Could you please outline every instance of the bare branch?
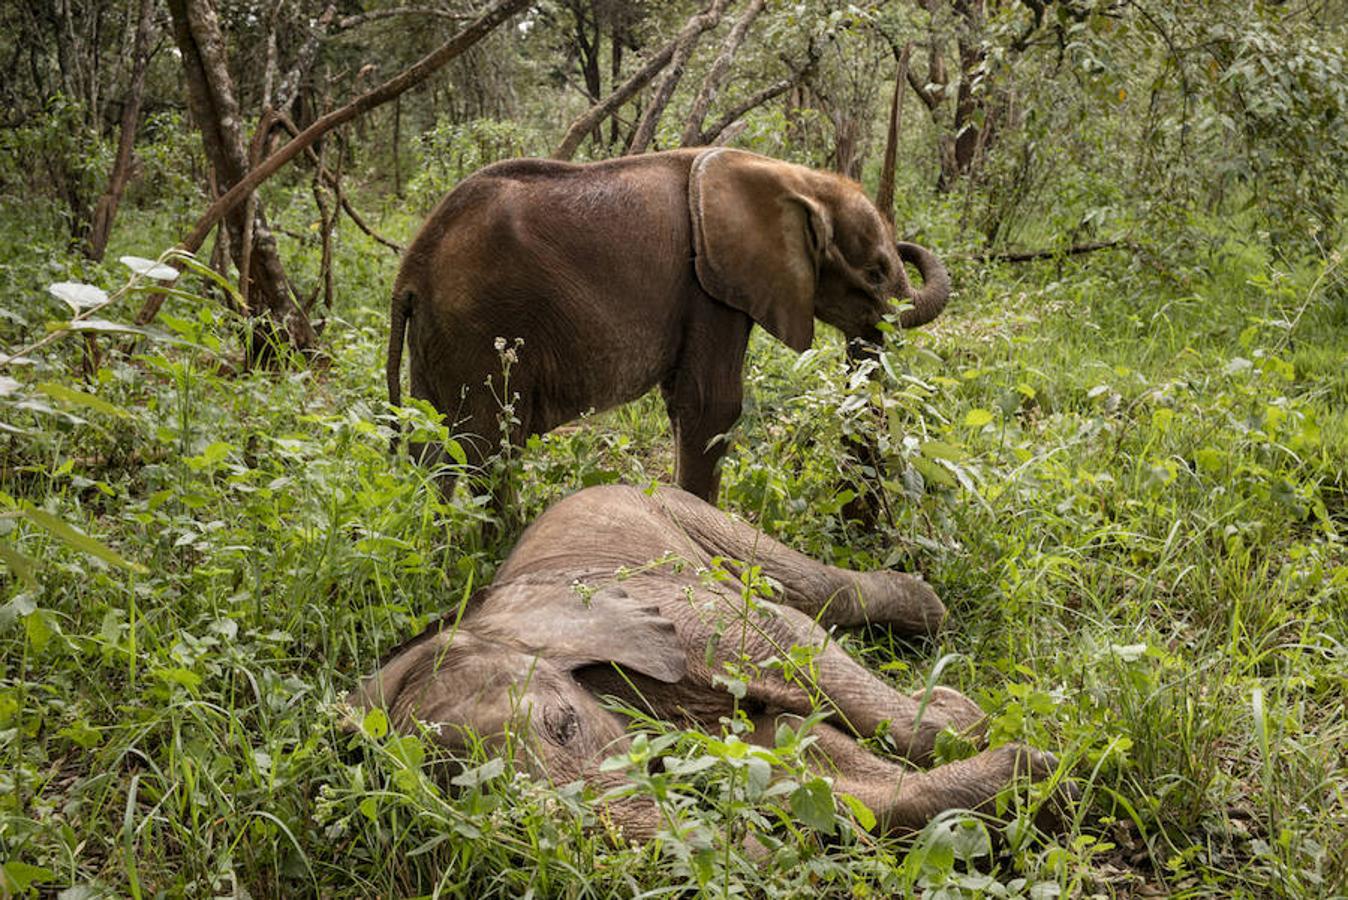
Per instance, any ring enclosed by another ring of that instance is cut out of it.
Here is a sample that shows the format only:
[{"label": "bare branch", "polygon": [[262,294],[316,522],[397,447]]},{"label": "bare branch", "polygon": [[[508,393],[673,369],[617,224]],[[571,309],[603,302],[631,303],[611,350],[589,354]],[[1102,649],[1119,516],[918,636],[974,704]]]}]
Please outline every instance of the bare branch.
[{"label": "bare branch", "polygon": [[[420,83],[444,65],[478,42],[498,25],[530,4],[530,0],[499,0],[472,23],[439,48],[405,71],[346,105],[319,118],[295,138],[270,156],[260,165],[246,174],[206,211],[180,246],[187,252],[195,252],[220,219],[267,179],[325,133],[394,98]],[[162,302],[162,294],[149,299],[136,318],[143,325],[153,318]]]},{"label": "bare branch", "polygon": [[691,146],[698,142],[707,113],[730,69],[731,62],[746,38],[754,21],[766,6],[766,0],[753,0],[725,39],[721,52],[709,68],[687,118],[681,141],[682,146]]},{"label": "bare branch", "polygon": [[676,47],[669,66],[642,118],[628,150],[628,154],[638,154],[645,151],[653,139],[660,119],[702,34],[718,25],[724,9],[730,0],[713,0],[708,9],[688,20],[676,39]]}]

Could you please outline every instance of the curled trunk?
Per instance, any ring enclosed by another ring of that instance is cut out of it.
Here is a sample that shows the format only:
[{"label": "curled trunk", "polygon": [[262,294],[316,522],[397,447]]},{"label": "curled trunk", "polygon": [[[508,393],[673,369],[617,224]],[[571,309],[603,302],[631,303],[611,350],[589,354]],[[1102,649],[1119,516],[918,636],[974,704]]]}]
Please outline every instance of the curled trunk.
[{"label": "curled trunk", "polygon": [[913,287],[908,281],[906,275],[900,280],[903,295],[911,302],[913,308],[902,312],[899,323],[905,328],[919,327],[931,321],[944,309],[950,293],[950,280],[946,268],[934,254],[919,245],[900,241],[895,243],[904,262],[915,264],[924,283],[920,289]]}]

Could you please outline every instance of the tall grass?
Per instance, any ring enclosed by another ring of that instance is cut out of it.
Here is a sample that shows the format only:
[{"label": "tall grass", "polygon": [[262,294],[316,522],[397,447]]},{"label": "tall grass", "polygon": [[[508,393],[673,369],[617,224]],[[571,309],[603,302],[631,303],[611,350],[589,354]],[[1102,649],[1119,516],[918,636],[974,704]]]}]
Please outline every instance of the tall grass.
[{"label": "tall grass", "polygon": [[[1346,284],[1335,258],[1292,269],[1232,243],[1201,263],[1161,270],[1121,254],[1013,270],[954,264],[960,294],[934,327],[895,338],[874,378],[849,378],[834,334],[799,358],[759,334],[749,354],[749,404],[725,468],[722,503],[802,550],[840,564],[921,570],[952,607],[952,629],[917,646],[874,632],[847,639],[871,667],[910,691],[934,673],[984,704],[993,741],[1024,740],[1059,754],[1085,793],[1065,836],[1032,836],[1013,814],[1010,827],[950,816],[908,841],[868,834],[861,811],[837,806],[828,840],[771,791],[746,793],[744,750],[732,733],[702,737],[654,730],[629,760],[660,796],[673,824],[660,840],[639,848],[611,838],[581,785],[542,785],[479,753],[449,790],[428,765],[428,742],[372,722],[349,734],[337,702],[384,652],[492,577],[511,539],[484,528],[490,505],[467,489],[442,502],[427,471],[386,453],[391,420],[381,397],[384,293],[395,261],[344,233],[341,302],[326,330],[327,367],[238,374],[235,324],[207,300],[170,299],[155,337],[126,339],[87,382],[79,381],[80,342],[63,340],[28,367],[11,368],[0,470],[0,533],[9,553],[0,610],[0,833],[5,891],[94,895],[583,896],[680,893],[1041,896],[1137,892],[1314,896],[1348,892],[1344,689],[1347,684]],[[669,442],[658,401],[649,399],[535,440],[513,464],[522,520],[584,484],[669,478]],[[881,526],[866,532],[843,520],[844,432],[879,435],[889,462]],[[62,314],[58,303],[34,312],[48,269],[13,270],[5,339],[13,347]],[[762,830],[770,857],[752,863],[726,835]],[[116,287],[124,276],[115,266],[63,275]],[[444,427],[413,405],[403,423],[435,433]],[[42,512],[80,530],[75,537],[44,526]],[[770,763],[788,778],[792,749]]]}]

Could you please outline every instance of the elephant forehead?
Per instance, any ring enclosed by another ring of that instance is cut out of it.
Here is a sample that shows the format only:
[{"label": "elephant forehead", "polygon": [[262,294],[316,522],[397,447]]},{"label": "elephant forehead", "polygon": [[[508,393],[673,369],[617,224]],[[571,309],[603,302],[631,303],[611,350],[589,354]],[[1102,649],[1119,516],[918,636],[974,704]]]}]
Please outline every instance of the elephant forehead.
[{"label": "elephant forehead", "polygon": [[839,204],[839,221],[835,222],[834,240],[839,249],[848,260],[855,263],[873,259],[891,259],[897,264],[898,256],[893,239],[892,230],[865,196],[857,191],[848,193]]}]

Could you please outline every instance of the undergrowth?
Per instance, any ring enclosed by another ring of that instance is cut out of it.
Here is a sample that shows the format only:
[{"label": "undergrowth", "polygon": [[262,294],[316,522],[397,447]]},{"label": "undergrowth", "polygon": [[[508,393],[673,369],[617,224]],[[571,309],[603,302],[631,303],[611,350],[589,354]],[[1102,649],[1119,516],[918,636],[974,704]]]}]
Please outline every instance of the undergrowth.
[{"label": "undergrowth", "polygon": [[[448,789],[428,766],[428,743],[370,720],[352,734],[338,702],[383,653],[488,581],[510,546],[480,486],[440,499],[431,472],[387,451],[393,423],[450,441],[446,427],[416,403],[390,414],[381,394],[386,292],[397,260],[369,241],[341,234],[339,305],[327,314],[324,365],[240,372],[238,323],[208,297],[221,286],[194,274],[146,332],[125,329],[155,273],[148,268],[92,320],[0,372],[0,538],[5,564],[0,612],[0,843],[8,892],[75,890],[71,895],[602,896],[699,890],[756,895],[1103,896],[1148,892],[1317,897],[1348,891],[1348,729],[1343,698],[1348,682],[1348,421],[1348,291],[1338,255],[1290,266],[1252,245],[1223,240],[1183,263],[1117,251],[1026,268],[951,263],[959,290],[946,314],[928,329],[894,336],[874,371],[849,374],[836,334],[799,358],[757,333],[748,362],[748,404],[725,465],[721,503],[792,545],[830,563],[922,571],[952,609],[951,627],[936,641],[912,646],[875,631],[846,638],[851,650],[905,691],[937,675],[984,705],[993,742],[1022,740],[1057,753],[1084,792],[1064,835],[1034,835],[1013,815],[1009,825],[947,815],[912,840],[870,835],[864,810],[835,804],[826,784],[798,808],[779,792],[744,793],[752,755],[733,733],[699,736],[653,730],[628,761],[681,825],[643,848],[606,833],[581,785],[541,785],[480,754]],[[584,484],[668,480],[672,453],[660,404],[650,397],[535,440],[510,463],[522,522]],[[0,329],[10,350],[36,342],[95,295],[45,292],[50,282],[91,282],[117,292],[133,273],[117,263],[86,269],[9,231]],[[853,470],[842,449],[845,434],[877,436],[887,459],[879,526],[865,531],[841,516]],[[751,862],[731,840],[749,820],[773,832],[774,854]],[[172,238],[143,232],[110,254],[156,255]],[[792,734],[769,762],[790,778]],[[394,217],[382,226],[406,237],[414,223]]]}]

